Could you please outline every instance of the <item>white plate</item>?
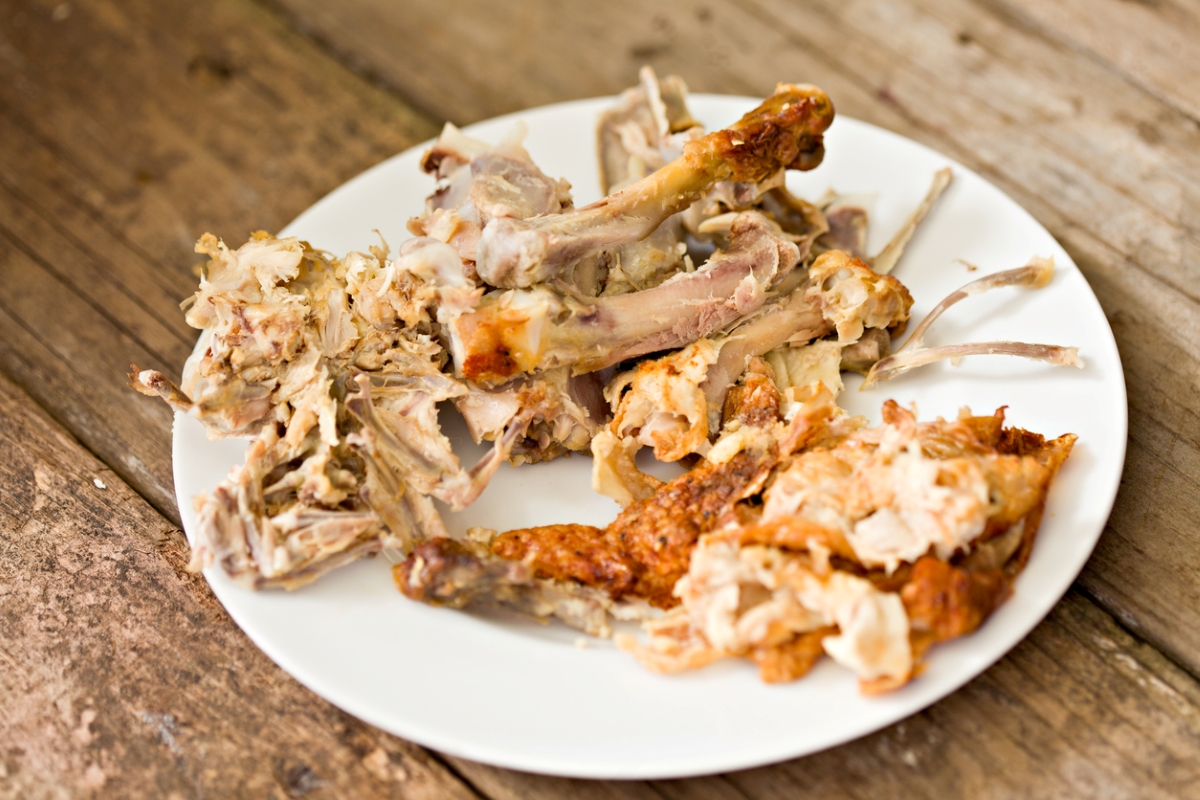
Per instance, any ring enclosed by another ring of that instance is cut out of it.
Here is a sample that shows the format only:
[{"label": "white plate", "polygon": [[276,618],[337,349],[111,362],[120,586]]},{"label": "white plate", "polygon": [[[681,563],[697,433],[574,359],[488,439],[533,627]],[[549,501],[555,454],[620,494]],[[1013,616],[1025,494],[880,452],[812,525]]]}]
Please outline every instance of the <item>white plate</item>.
[{"label": "white plate", "polygon": [[[930,344],[1006,338],[1080,346],[1086,369],[1064,369],[999,357],[979,357],[931,366],[861,394],[851,381],[842,403],[877,420],[885,398],[917,404],[922,418],[955,414],[963,404],[985,413],[1007,404],[1009,422],[1052,436],[1075,431],[1081,439],[1054,486],[1037,544],[1011,598],[975,635],[934,648],[925,673],[902,690],[880,697],[862,697],[852,674],[826,659],[804,679],[789,685],[764,686],[750,662],[729,661],[676,678],[653,675],[605,641],[576,646],[578,635],[563,626],[437,609],[407,601],[395,590],[386,559],[359,562],[294,593],[242,591],[213,568],[206,573],[216,595],[254,642],[295,678],[339,707],[387,731],[444,752],[487,763],[535,772],[598,778],[680,777],[745,768],[807,754],[862,736],[925,708],[979,674],[1021,640],[1063,595],[1091,552],[1109,515],[1123,465],[1127,426],[1125,388],[1117,349],[1101,308],[1070,257],[1028,213],[981,177],[919,144],[861,122],[839,117],[827,134],[827,155],[820,169],[792,177],[791,189],[813,199],[831,185],[841,192],[874,193],[870,249],[877,251],[923,195],[935,170],[950,163],[956,179],[911,244],[895,274],[911,288],[918,320],[944,295],[973,277],[1022,265],[1033,254],[1054,256],[1058,270],[1051,286],[1039,292],[1006,289],[962,302],[933,327]],[[420,210],[434,183],[417,166],[424,144],[368,170],[311,207],[283,231],[340,254],[371,245],[377,228],[394,247],[408,236],[403,223]],[[446,520],[453,530],[480,523],[498,529],[569,521],[604,525],[617,514],[616,504],[589,491],[589,459],[576,457],[544,465],[501,470],[475,506]],[[471,135],[494,142],[519,119],[529,125],[528,150],[548,175],[568,177],[580,206],[599,197],[593,131],[596,115],[612,101],[599,98],[536,109],[470,126]],[[193,496],[213,488],[242,457],[241,441],[208,441],[198,422],[177,416],[174,437],[175,482],[186,530],[194,530]],[[710,129],[721,128],[758,103],[755,99],[701,95],[691,98],[695,114]],[[979,266],[974,273],[955,258]]]}]

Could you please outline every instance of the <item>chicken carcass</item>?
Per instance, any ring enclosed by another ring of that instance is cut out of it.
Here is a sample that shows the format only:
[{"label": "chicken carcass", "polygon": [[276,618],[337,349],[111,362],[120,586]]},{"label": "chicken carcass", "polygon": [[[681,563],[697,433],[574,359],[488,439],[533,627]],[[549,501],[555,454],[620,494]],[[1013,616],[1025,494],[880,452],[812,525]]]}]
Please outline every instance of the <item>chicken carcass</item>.
[{"label": "chicken carcass", "polygon": [[747,212],[735,223],[729,249],[717,253],[698,271],[677,275],[652,289],[609,297],[575,298],[544,286],[486,295],[476,310],[459,316],[446,325],[450,351],[461,376],[488,386],[504,384],[520,374],[566,366],[577,372],[595,371],[639,355],[682,347],[760,308],[770,292],[795,266],[800,256],[795,244],[780,235],[776,225],[755,212]]},{"label": "chicken carcass", "polygon": [[718,181],[731,180],[757,183],[785,168],[810,169],[818,165],[823,155],[822,134],[833,120],[833,107],[827,96],[815,87],[781,84],[770,98],[731,127],[685,143],[682,157],[616,193],[586,207],[562,214],[549,214],[531,219],[497,218],[485,226],[477,249],[476,267],[481,278],[493,286],[520,288],[549,280],[566,265],[592,253],[646,238],[667,218],[689,206]]},{"label": "chicken carcass", "polygon": [[407,241],[394,261],[381,249],[336,260],[295,239],[277,239],[261,233],[235,251],[207,234],[196,247],[210,258],[187,320],[203,330],[204,343],[186,365],[181,388],[155,371],[135,371],[132,385],[199,419],[214,436],[254,436],[243,463],[210,494],[199,499],[192,568],[218,563],[232,578],[250,587],[296,587],[345,562],[390,547],[407,552],[416,542],[446,533],[430,498],[436,497],[459,509],[472,501],[531,421],[531,412],[516,414],[485,459],[469,470],[463,469],[437,425],[437,403],[464,395],[468,388],[442,371],[447,357],[433,335],[439,313],[472,305],[479,295],[462,271],[462,262],[448,244],[426,237]]}]

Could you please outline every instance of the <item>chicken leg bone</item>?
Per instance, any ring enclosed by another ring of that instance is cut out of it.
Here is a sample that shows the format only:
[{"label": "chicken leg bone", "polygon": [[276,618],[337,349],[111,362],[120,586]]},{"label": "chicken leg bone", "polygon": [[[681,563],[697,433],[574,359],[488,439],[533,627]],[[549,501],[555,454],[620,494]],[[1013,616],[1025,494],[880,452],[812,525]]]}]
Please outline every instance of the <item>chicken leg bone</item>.
[{"label": "chicken leg bone", "polygon": [[447,327],[452,355],[461,375],[485,385],[497,385],[525,372],[571,365],[576,373],[596,370],[639,355],[682,347],[759,309],[768,297],[768,291],[792,270],[800,257],[796,246],[778,233],[777,226],[756,212],[748,212],[733,227],[730,249],[713,255],[702,269],[677,276],[649,290],[580,302],[545,287],[511,291],[485,297],[478,309],[454,319]]},{"label": "chicken leg bone", "polygon": [[481,278],[498,287],[525,287],[548,280],[566,265],[590,253],[646,237],[671,215],[688,207],[718,181],[758,182],[785,168],[807,170],[818,166],[823,156],[822,135],[834,117],[833,105],[825,94],[814,86],[780,84],[773,95],[729,128],[715,132],[685,144],[683,156],[623,190],[576,211],[528,219],[496,218],[485,226],[478,245],[476,267]]}]

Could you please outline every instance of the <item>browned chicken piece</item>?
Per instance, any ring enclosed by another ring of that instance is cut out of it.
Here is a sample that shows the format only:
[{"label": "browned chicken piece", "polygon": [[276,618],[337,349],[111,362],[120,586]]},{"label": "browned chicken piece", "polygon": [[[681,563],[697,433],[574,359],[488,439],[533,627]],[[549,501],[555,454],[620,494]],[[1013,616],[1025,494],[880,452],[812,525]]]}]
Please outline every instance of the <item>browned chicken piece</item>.
[{"label": "browned chicken piece", "polygon": [[521,374],[567,366],[578,372],[594,371],[640,355],[682,347],[761,308],[773,288],[795,267],[799,256],[796,246],[778,233],[778,227],[760,215],[749,211],[735,225],[729,250],[716,253],[700,270],[676,276],[652,289],[613,297],[573,298],[545,287],[510,291],[487,296],[475,311],[458,316],[446,326],[454,362],[461,376],[487,386],[500,385]]},{"label": "browned chicken piece", "polygon": [[[730,396],[725,445],[718,442],[719,461],[704,461],[680,478],[662,485],[654,496],[628,507],[605,529],[571,523],[510,531],[490,537],[490,553],[482,552],[478,541],[463,549],[455,543],[439,541],[418,547],[396,570],[397,582],[408,597],[438,604],[498,603],[516,606],[508,599],[514,583],[522,592],[536,580],[553,589],[556,597],[573,586],[609,599],[608,613],[629,617],[639,602],[666,609],[679,603],[671,591],[688,569],[692,550],[701,535],[739,521],[738,503],[760,492],[773,467],[790,453],[804,446],[815,433],[826,430],[823,420],[838,413],[829,392],[816,392],[789,423],[780,418],[780,396],[774,387],[768,367],[754,361]],[[533,572],[529,574],[491,560],[494,556]],[[431,562],[459,564],[458,569],[428,568]]]},{"label": "browned chicken piece", "polygon": [[683,156],[637,182],[593,204],[570,213],[550,214],[530,220],[496,219],[485,227],[478,246],[476,266],[480,276],[493,286],[524,287],[549,280],[564,266],[589,254],[648,237],[668,217],[689,206],[717,182],[728,180],[757,183],[783,169],[810,169],[818,165],[823,155],[822,134],[833,120],[833,107],[827,96],[814,86],[780,84],[771,97],[728,129],[718,131],[685,144]]},{"label": "browned chicken piece", "polygon": [[966,635],[976,630],[1011,593],[1011,578],[1001,569],[964,569],[930,556],[923,556],[914,564],[909,581],[905,583],[900,592],[910,623],[910,638],[915,654],[919,656],[933,644]]},{"label": "browned chicken piece", "polygon": [[711,530],[731,513],[734,504],[744,498],[747,487],[765,477],[764,462],[753,454],[741,453],[720,466],[704,463],[663,487],[650,498],[631,505],[606,529],[576,524],[548,526],[505,532],[493,544],[493,551],[503,558],[531,563],[538,576],[559,580],[572,580],[607,591],[615,599],[639,597],[658,607],[670,607],[679,602],[670,594],[677,580],[687,571],[691,550],[701,533]]},{"label": "browned chicken piece", "polygon": [[590,635],[604,637],[611,635],[611,618],[635,619],[643,617],[646,610],[641,606],[616,603],[605,592],[574,582],[554,581],[535,577],[532,569],[524,563],[502,559],[491,553],[484,543],[440,538],[419,544],[405,561],[393,567],[393,577],[401,593],[415,601],[452,608],[497,606],[538,618],[553,617]]},{"label": "browned chicken piece", "polygon": [[664,609],[678,603],[671,593],[676,582],[687,570],[692,548],[701,535],[737,520],[734,510],[739,502],[759,492],[774,465],[803,442],[819,417],[834,413],[832,397],[826,394],[786,424],[780,416],[780,397],[773,385],[768,367],[755,361],[730,396],[726,438],[715,447],[719,460],[704,460],[686,474],[659,487],[652,496],[628,506],[605,530],[586,525],[555,525],[504,532],[492,541],[492,551],[501,557],[530,564],[538,577],[561,581],[573,581],[607,591],[614,599],[639,598]]},{"label": "browned chicken piece", "polygon": [[1076,441],[1070,434],[1054,439],[1003,426],[1003,414],[921,423],[890,400],[884,407],[884,424],[868,429],[842,416],[825,417],[825,430],[811,433],[806,446],[774,470],[759,513],[702,537],[692,552],[688,573],[674,588],[682,605],[662,620],[646,623],[650,644],[619,636],[618,643],[658,671],[676,672],[723,657],[746,657],[758,663],[766,681],[797,678],[810,668],[817,645],[837,662],[856,671],[864,692],[888,691],[909,681],[930,644],[974,631],[1010,592],[1011,582],[1028,558],[1051,481]]}]

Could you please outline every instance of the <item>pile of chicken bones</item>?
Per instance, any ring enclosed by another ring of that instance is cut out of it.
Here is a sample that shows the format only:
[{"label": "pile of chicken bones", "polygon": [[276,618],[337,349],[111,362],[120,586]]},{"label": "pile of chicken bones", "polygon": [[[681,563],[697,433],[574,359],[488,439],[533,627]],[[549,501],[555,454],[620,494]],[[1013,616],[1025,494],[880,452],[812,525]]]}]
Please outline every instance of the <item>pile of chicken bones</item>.
[{"label": "pile of chicken bones", "polygon": [[[890,271],[952,178],[948,168],[936,174],[926,198],[878,255],[866,254],[867,211],[833,192],[812,203],[788,192],[785,173],[818,166],[834,106],[816,86],[785,84],[729,128],[706,133],[689,112],[684,82],[645,70],[598,122],[602,200],[576,209],[567,182],[544,175],[521,145],[521,128],[500,143],[481,143],[449,124],[420,162],[438,185],[395,254],[385,244],[339,258],[299,240],[258,233],[235,250],[209,233],[195,247],[209,259],[185,316],[203,335],[177,386],[159,371],[133,369],[132,385],[202,422],[212,437],[249,437],[245,461],[197,503],[191,569],[216,566],[246,588],[299,587],[336,567],[386,550],[395,556],[396,585],[408,598],[441,606],[496,605],[611,637],[613,620],[641,620],[645,637],[617,634],[616,643],[657,672],[679,672],[730,657],[750,659],[769,683],[798,679],[823,655],[854,671],[864,692],[887,691],[911,680],[931,644],[972,632],[1008,595],[1031,550],[1051,481],[1075,442],[1004,426],[1004,413],[920,422],[912,411],[887,400],[878,427],[837,407],[843,371],[862,372],[867,386],[938,359],[998,353],[1081,367],[1076,348],[1016,342],[924,346],[926,329],[951,304],[993,287],[1045,287],[1054,273],[1049,258],[974,280],[942,301],[893,353],[892,343],[908,326],[912,297]],[[594,488],[623,506],[616,520],[604,528],[571,522],[504,532],[479,528],[451,537],[433,500],[460,511],[479,497],[500,465],[548,461],[574,452],[592,455]],[[438,422],[447,401],[462,415],[474,440],[493,444],[475,465],[463,466]],[[687,470],[666,483],[638,469],[641,449]]]}]

